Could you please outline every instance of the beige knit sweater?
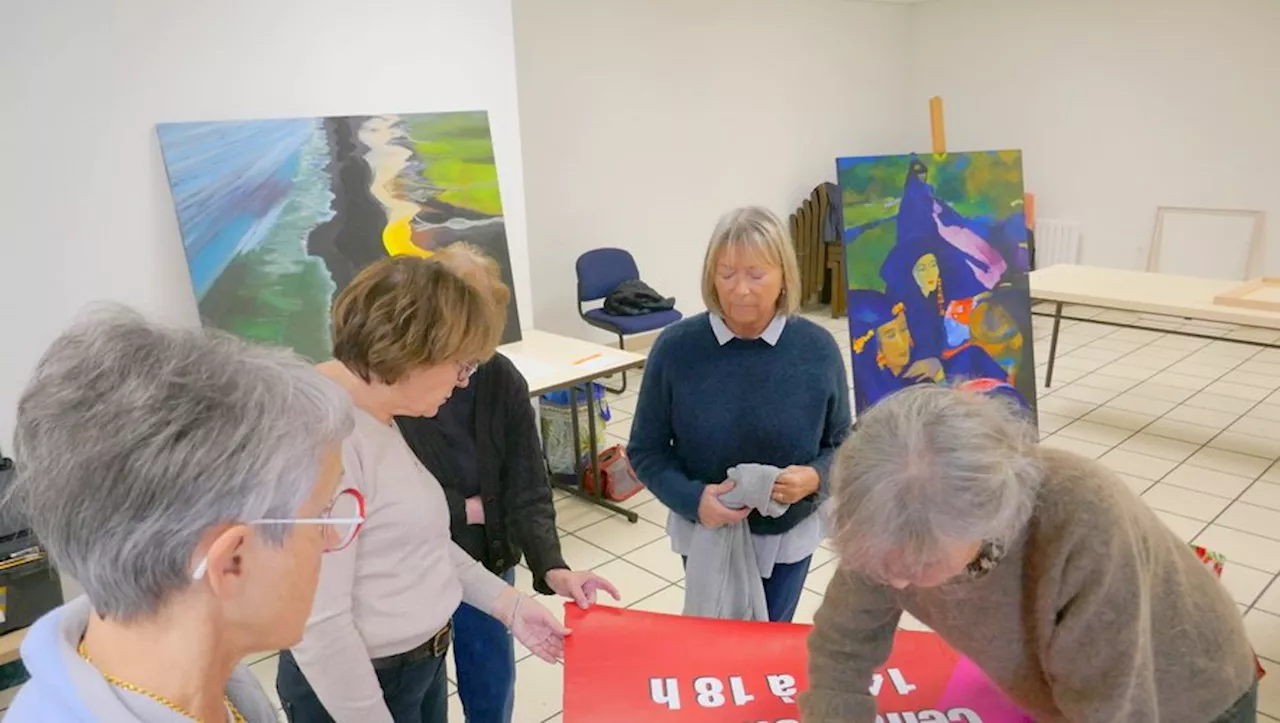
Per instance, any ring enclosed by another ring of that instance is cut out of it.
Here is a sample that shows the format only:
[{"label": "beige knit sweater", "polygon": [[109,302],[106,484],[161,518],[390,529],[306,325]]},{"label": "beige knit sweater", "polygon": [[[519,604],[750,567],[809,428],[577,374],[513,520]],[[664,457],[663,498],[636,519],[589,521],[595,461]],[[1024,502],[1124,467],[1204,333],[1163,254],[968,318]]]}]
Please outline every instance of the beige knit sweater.
[{"label": "beige knit sweater", "polygon": [[902,610],[908,611],[973,660],[1020,706],[1042,723],[1209,723],[1246,693],[1256,676],[1251,649],[1236,604],[1193,554],[1114,474],[1098,463],[1070,453],[1041,447],[1047,475],[1033,518],[1022,537],[988,575],[954,581],[940,588],[896,590],[843,571],[832,579],[809,641],[809,691],[800,698],[804,723],[870,723],[876,719],[876,702],[868,692],[873,670],[886,661]]}]

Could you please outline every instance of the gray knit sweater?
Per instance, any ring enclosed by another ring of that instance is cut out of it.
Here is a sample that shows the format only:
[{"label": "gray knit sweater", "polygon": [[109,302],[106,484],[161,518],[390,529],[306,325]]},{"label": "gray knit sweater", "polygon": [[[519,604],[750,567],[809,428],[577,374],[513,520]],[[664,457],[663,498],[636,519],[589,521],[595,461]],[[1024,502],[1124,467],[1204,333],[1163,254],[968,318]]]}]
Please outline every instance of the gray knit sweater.
[{"label": "gray knit sweater", "polygon": [[832,579],[810,640],[809,691],[800,699],[805,723],[868,723],[876,719],[876,704],[868,692],[873,670],[887,659],[900,615],[905,609],[978,664],[1013,700],[1042,723],[1208,723],[1225,711],[1249,689],[1256,676],[1251,648],[1235,603],[1189,549],[1115,475],[1101,464],[1061,450],[1040,448],[1047,473],[1030,526],[990,573],[973,579],[959,579],[940,588],[896,590],[871,583],[853,573],[840,572]]}]

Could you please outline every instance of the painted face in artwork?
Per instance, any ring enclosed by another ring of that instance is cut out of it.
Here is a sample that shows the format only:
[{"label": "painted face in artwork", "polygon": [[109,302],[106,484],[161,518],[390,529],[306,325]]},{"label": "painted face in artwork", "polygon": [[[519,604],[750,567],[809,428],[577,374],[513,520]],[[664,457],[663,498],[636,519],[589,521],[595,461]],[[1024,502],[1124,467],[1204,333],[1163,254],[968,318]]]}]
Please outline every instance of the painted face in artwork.
[{"label": "painted face in artwork", "polygon": [[904,314],[900,312],[890,321],[876,328],[876,337],[880,353],[885,363],[895,374],[899,374],[909,363],[911,354],[912,340]]},{"label": "painted face in artwork", "polygon": [[986,351],[999,364],[1010,373],[1010,377],[1015,377],[1022,357],[1023,337],[1011,315],[998,303],[988,301],[978,305],[973,311],[970,318],[970,328],[973,340]]},{"label": "painted face in artwork", "polygon": [[927,296],[938,290],[940,282],[940,273],[936,256],[932,254],[925,254],[918,259],[912,270],[912,275],[922,294]]}]

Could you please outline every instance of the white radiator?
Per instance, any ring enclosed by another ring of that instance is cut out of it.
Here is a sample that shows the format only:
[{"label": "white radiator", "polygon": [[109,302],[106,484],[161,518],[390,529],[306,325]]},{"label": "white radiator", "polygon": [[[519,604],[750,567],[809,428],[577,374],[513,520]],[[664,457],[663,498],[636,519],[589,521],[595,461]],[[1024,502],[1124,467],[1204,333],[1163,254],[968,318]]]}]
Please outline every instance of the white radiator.
[{"label": "white radiator", "polygon": [[1081,229],[1078,223],[1067,221],[1040,219],[1035,223],[1035,268],[1044,268],[1057,264],[1076,264],[1079,260],[1081,241]]}]

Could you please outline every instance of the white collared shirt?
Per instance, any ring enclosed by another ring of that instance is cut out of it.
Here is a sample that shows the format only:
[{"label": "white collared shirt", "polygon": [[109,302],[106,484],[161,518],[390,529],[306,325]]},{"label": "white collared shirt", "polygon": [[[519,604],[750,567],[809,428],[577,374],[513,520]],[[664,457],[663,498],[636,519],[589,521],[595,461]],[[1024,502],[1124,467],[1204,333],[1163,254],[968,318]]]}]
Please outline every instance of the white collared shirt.
[{"label": "white collared shirt", "polygon": [[[761,334],[759,338],[764,341],[770,346],[776,346],[786,325],[787,319],[785,315],[777,314]],[[709,320],[718,343],[722,346],[735,338],[739,338],[728,326],[721,316],[714,314],[709,314]]]}]

